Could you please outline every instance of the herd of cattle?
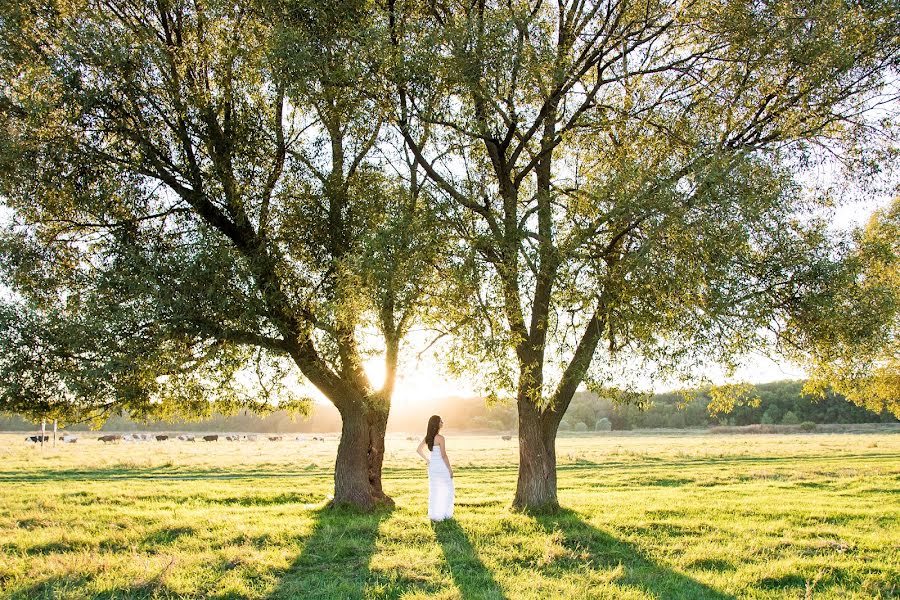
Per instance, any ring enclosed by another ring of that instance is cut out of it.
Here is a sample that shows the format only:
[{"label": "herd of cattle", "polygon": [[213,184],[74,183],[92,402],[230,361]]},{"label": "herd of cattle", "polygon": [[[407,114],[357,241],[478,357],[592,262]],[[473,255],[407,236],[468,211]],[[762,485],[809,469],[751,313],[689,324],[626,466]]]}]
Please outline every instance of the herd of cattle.
[{"label": "herd of cattle", "polygon": [[[133,433],[124,435],[115,434],[98,436],[97,441],[105,443],[130,442],[150,442],[154,441],[161,442],[171,439],[176,439],[180,441],[194,442],[198,440],[209,442],[215,442],[221,439],[228,441],[242,441],[255,442],[261,438],[274,442],[282,441],[285,437],[281,435],[265,436],[260,436],[253,434],[231,435],[222,435],[214,434],[197,436],[199,435],[184,434],[173,436],[162,434]],[[24,441],[38,444],[52,441],[50,435],[31,435],[26,437]],[[79,440],[76,436],[69,434],[64,434],[58,439],[63,443],[74,443]],[[321,436],[313,436],[310,440],[324,442],[325,438]],[[306,436],[297,435],[295,441],[309,441]]]},{"label": "herd of cattle", "polygon": [[[163,434],[131,433],[129,434],[117,434],[103,435],[96,438],[100,442],[106,443],[131,442],[162,442],[172,439],[176,439],[180,441],[193,442],[200,440],[207,442],[216,442],[220,440],[243,442],[255,442],[261,439],[276,442],[284,440],[285,436],[279,435],[262,436],[254,434],[226,435],[213,434],[205,435],[182,434],[175,436]],[[25,441],[37,444],[51,442],[51,435],[30,435],[25,437]],[[326,438],[322,436],[315,436],[309,437],[302,435],[297,435],[294,439],[299,442],[308,441],[315,441],[324,442]],[[78,441],[77,437],[66,432],[58,439],[63,443],[74,443]],[[511,440],[512,436],[506,435],[501,437],[505,441]],[[418,440],[414,437],[407,437],[408,441]]]}]

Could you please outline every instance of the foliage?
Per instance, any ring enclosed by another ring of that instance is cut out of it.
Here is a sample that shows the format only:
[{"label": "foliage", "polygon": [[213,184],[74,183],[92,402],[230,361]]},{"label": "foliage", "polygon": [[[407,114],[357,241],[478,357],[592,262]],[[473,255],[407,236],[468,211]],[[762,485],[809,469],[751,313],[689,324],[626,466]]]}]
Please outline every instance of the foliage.
[{"label": "foliage", "polygon": [[691,375],[710,363],[735,364],[748,350],[769,349],[788,323],[803,328],[809,302],[838,294],[845,275],[852,278],[848,241],[827,230],[825,220],[808,219],[810,209],[830,205],[833,199],[804,193],[796,166],[812,163],[821,144],[864,172],[863,158],[888,160],[865,140],[893,138],[889,120],[869,119],[866,107],[892,93],[883,83],[897,58],[897,14],[890,2],[856,5],[837,2],[752,5],[743,3],[479,3],[449,2],[419,12],[389,3],[397,66],[400,128],[431,179],[453,201],[445,220],[469,249],[456,275],[466,301],[446,313],[457,329],[455,363],[483,374],[486,394],[515,395],[560,420],[573,393],[585,379],[597,387],[648,376]]},{"label": "foliage", "polygon": [[802,355],[810,366],[811,375],[806,390],[823,395],[829,386],[853,402],[876,412],[887,410],[900,417],[900,196],[887,209],[876,212],[862,231],[858,232],[858,246],[855,258],[859,265],[859,275],[842,287],[838,296],[809,306],[807,311],[817,313],[818,319],[799,332],[804,344],[813,347],[810,355]]},{"label": "foliage", "polygon": [[710,401],[707,408],[712,415],[728,413],[734,410],[735,406],[741,405],[750,406],[759,406],[759,398],[753,396],[753,388],[752,384],[746,383],[739,383],[735,384],[725,384],[718,386],[714,386],[709,389]]},{"label": "foliage", "polygon": [[796,425],[800,423],[799,419],[792,411],[788,411],[782,416],[781,423],[785,425]]},{"label": "foliage", "polygon": [[[852,177],[871,182],[896,154],[896,71],[900,54],[900,15],[895,2],[817,1],[750,3],[735,0],[586,2],[269,2],[197,3],[142,0],[26,0],[0,7],[0,200],[8,222],[0,239],[4,293],[0,307],[0,398],[3,408],[36,417],[97,418],[125,408],[134,418],[309,407],[300,387],[308,382],[331,400],[357,434],[346,437],[341,460],[360,487],[380,472],[383,436],[404,340],[416,321],[438,329],[445,361],[455,370],[477,372],[489,401],[514,396],[524,455],[515,505],[556,504],[553,439],[558,425],[596,427],[597,410],[565,415],[581,385],[615,401],[651,402],[639,382],[686,381],[714,363],[731,371],[749,352],[772,350],[811,363],[812,388],[824,394],[826,384],[867,408],[897,412],[898,208],[878,215],[860,236],[830,230],[821,213],[835,198],[809,189],[803,178],[827,154]],[[740,386],[708,390],[707,405],[715,415],[759,408]],[[376,355],[384,358],[385,381],[372,382],[364,367]],[[795,411],[772,404],[760,416],[774,422]],[[688,424],[687,412],[671,412],[666,421],[676,427]],[[633,425],[616,403],[613,428]]]},{"label": "foliage", "polygon": [[778,406],[774,406],[774,405],[767,408],[760,419],[760,423],[766,425],[774,424],[780,421],[781,414],[781,410]]},{"label": "foliage", "polygon": [[[9,217],[0,240],[3,284],[11,290],[0,307],[0,392],[3,408],[37,417],[100,420],[123,408],[133,417],[209,416],[213,411],[309,409],[304,390],[310,382],[333,401],[361,406],[378,394],[380,409],[390,398],[401,345],[432,276],[435,244],[427,204],[398,174],[400,163],[387,170],[370,156],[383,125],[385,108],[367,86],[373,65],[346,59],[366,47],[354,35],[366,11],[318,10],[315,3],[272,4],[267,15],[248,2],[200,4],[120,0],[100,4],[84,0],[4,4],[0,18],[0,115],[0,200]],[[388,375],[382,387],[368,380],[361,363],[378,353],[385,357]],[[351,91],[340,79],[357,81]]]}]

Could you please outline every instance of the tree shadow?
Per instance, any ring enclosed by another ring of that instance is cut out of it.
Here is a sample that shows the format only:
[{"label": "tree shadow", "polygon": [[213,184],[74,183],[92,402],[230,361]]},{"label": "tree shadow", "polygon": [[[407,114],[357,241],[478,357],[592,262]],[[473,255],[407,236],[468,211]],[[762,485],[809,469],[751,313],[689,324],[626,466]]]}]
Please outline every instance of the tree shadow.
[{"label": "tree shadow", "polygon": [[277,587],[268,595],[267,599],[363,598],[369,574],[369,564],[374,551],[380,525],[392,512],[392,508],[384,507],[370,513],[363,513],[347,508],[325,508],[313,511],[315,521],[312,532],[307,536],[301,552],[289,569],[285,571]]},{"label": "tree shadow", "polygon": [[449,567],[455,584],[464,600],[477,599],[506,600],[506,598],[490,571],[479,558],[466,533],[453,518],[439,522],[432,522],[432,527]]},{"label": "tree shadow", "polygon": [[645,555],[643,551],[633,544],[617,538],[590,525],[577,513],[568,509],[561,509],[554,514],[534,515],[534,519],[548,534],[560,537],[560,542],[568,552],[556,561],[556,567],[564,572],[584,567],[585,563],[592,568],[615,569],[621,566],[621,574],[613,581],[617,585],[638,589],[655,598],[663,599],[718,600],[734,600],[734,596],[719,591],[688,576],[656,562]]}]

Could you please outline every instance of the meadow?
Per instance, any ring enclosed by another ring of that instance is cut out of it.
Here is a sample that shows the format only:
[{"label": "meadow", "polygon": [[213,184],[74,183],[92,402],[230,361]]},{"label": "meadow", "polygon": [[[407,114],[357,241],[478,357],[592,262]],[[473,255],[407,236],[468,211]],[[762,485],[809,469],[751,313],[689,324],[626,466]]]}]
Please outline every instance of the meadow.
[{"label": "meadow", "polygon": [[456,519],[432,525],[427,518],[427,477],[423,462],[414,454],[416,443],[401,435],[389,435],[384,484],[397,506],[367,515],[323,509],[330,491],[336,436],[324,440],[192,443],[175,441],[104,445],[84,434],[76,444],[42,448],[25,443],[21,434],[0,434],[0,598],[507,598],[711,599],[756,598],[896,598],[900,592],[900,433],[761,435],[622,433],[572,435],[558,440],[560,513],[529,516],[509,510],[516,479],[516,439],[448,433],[448,452],[456,474]]}]

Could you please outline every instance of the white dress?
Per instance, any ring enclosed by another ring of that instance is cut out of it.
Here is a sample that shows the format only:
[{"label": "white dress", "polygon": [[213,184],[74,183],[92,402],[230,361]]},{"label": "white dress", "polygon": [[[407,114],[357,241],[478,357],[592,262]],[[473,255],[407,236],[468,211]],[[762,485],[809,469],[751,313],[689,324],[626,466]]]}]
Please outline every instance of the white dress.
[{"label": "white dress", "polygon": [[442,456],[440,447],[435,443],[431,452],[431,457],[428,465],[429,485],[429,493],[428,516],[433,522],[453,517],[453,512],[455,492],[453,480]]}]

